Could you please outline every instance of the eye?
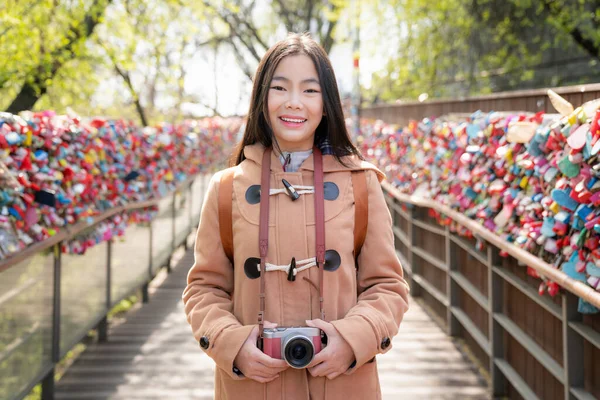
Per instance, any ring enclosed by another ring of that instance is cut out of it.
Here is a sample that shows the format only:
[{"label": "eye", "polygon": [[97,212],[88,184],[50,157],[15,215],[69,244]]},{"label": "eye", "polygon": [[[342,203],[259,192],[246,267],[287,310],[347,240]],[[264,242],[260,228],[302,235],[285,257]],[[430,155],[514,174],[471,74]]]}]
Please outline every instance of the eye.
[{"label": "eye", "polygon": [[315,89],[307,89],[306,91],[309,93],[319,93],[319,91]]},{"label": "eye", "polygon": [[273,86],[270,88],[276,90],[280,91],[285,90],[282,86]]}]

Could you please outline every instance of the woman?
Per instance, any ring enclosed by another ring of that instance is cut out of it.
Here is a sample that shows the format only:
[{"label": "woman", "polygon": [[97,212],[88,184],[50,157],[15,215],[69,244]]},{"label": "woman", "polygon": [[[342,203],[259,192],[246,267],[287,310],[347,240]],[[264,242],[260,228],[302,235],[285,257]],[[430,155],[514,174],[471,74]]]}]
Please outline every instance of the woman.
[{"label": "woman", "polygon": [[[384,175],[372,165],[366,162],[351,142],[345,126],[334,72],[324,50],[307,35],[294,34],[272,46],[261,61],[256,72],[246,129],[235,155],[235,167],[216,174],[211,180],[203,206],[195,246],[195,262],[188,275],[188,285],[183,294],[187,318],[200,345],[216,363],[215,399],[381,399],[375,356],[388,351],[408,305],[408,288],[395,252],[391,220],[380,185]],[[263,344],[270,343],[262,329],[275,327],[318,327],[328,340],[306,368],[291,368],[288,362],[265,354]],[[361,170],[366,182],[364,186],[368,210],[360,219],[368,219],[362,247],[356,249],[355,200]],[[231,202],[230,227],[222,226],[220,194]],[[226,240],[228,227],[232,233],[232,245]],[[222,180],[227,173],[233,181]]]}]

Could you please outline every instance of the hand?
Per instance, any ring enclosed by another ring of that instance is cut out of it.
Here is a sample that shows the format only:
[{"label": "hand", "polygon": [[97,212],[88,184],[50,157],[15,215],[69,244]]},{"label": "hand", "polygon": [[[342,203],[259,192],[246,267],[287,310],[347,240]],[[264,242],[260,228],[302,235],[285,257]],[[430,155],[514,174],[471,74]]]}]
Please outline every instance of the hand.
[{"label": "hand", "polygon": [[[261,351],[257,346],[258,332],[259,328],[256,326],[251,333],[241,348],[234,360],[234,365],[247,377],[261,383],[266,383],[274,380],[279,377],[279,373],[288,368],[289,366],[285,361],[272,358]],[[264,321],[264,328],[275,328],[277,324]]]},{"label": "hand", "polygon": [[350,366],[355,359],[354,353],[351,347],[343,338],[334,326],[330,323],[320,319],[316,319],[311,321],[306,321],[308,326],[318,328],[325,332],[328,338],[327,346],[319,352],[308,366],[309,373],[314,377],[325,376],[329,379],[333,379],[347,371]]}]

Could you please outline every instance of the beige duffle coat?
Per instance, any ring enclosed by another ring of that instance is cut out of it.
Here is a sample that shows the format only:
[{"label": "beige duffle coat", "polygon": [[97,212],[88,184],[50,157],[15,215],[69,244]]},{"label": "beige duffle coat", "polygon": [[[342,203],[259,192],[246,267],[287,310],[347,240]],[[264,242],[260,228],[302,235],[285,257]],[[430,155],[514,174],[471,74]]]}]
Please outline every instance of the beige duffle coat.
[{"label": "beige duffle coat", "polygon": [[[258,241],[260,204],[250,204],[245,197],[249,186],[260,185],[263,146],[257,144],[244,147],[246,159],[237,167],[234,175],[232,207],[234,262],[233,268],[224,251],[219,235],[218,198],[220,173],[215,174],[210,182],[203,205],[195,246],[195,262],[188,275],[188,284],[183,294],[186,314],[195,338],[216,364],[215,399],[274,400],[324,400],[377,399],[381,396],[375,355],[386,353],[408,307],[408,286],[403,277],[403,270],[395,252],[391,218],[380,184],[384,176],[374,165],[351,157],[344,157],[350,167],[343,166],[330,155],[323,155],[324,182],[333,182],[340,189],[337,198],[325,201],[325,225],[326,249],[335,249],[341,255],[341,264],[337,271],[324,271],[324,303],[326,320],[332,323],[355,352],[356,365],[344,374],[332,380],[322,377],[314,378],[304,369],[287,368],[275,381],[264,384],[237,375],[233,370],[233,361],[258,320],[260,279],[249,279],[244,272],[244,262],[251,257],[259,257]],[[315,257],[315,234],[314,197],[309,192],[293,202],[287,194],[275,194],[270,197],[268,263],[287,266],[293,257],[299,260]],[[305,326],[305,320],[319,318],[319,295],[313,286],[301,277],[306,276],[318,284],[318,269],[314,267],[298,273],[296,281],[289,281],[284,271],[266,271],[266,308],[265,319],[281,326]],[[358,273],[353,258],[354,200],[350,170],[366,169],[368,196],[368,226],[365,241],[358,259]],[[271,162],[271,188],[283,188],[282,177],[293,185],[313,186],[313,155],[306,159],[297,172],[284,172],[278,158],[273,151]]]}]

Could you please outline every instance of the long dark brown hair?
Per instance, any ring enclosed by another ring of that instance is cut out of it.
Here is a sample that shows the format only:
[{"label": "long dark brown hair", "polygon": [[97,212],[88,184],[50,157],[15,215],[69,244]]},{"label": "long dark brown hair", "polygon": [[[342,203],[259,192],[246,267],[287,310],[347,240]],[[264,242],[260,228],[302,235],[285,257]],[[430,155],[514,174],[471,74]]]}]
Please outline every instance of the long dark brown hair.
[{"label": "long dark brown hair", "polygon": [[343,164],[341,157],[349,155],[355,155],[363,159],[361,154],[351,141],[345,124],[341,102],[334,72],[332,66],[324,49],[306,33],[302,34],[291,34],[285,39],[278,42],[269,49],[260,61],[254,78],[253,87],[244,135],[234,151],[230,164],[238,165],[245,159],[243,148],[247,145],[259,143],[267,148],[273,146],[281,153],[269,122],[267,101],[270,84],[276,69],[283,58],[300,54],[308,56],[313,62],[318,74],[323,99],[324,115],[315,132],[315,145],[327,140],[337,161]]}]

